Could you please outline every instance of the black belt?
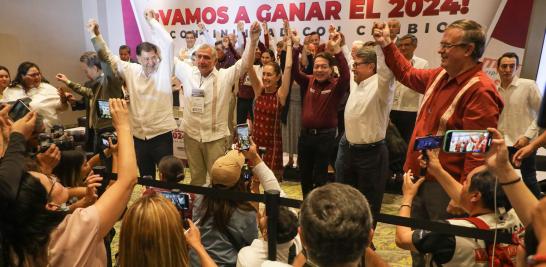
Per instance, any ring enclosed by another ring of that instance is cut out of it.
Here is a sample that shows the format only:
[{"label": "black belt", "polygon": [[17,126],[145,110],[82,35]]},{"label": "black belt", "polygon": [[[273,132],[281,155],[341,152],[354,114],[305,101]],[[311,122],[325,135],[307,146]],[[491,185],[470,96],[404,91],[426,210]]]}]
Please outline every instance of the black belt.
[{"label": "black belt", "polygon": [[337,128],[322,128],[318,129],[302,128],[301,131],[303,133],[311,135],[327,134],[331,133],[335,133],[337,130]]},{"label": "black belt", "polygon": [[367,150],[376,148],[381,145],[386,143],[384,139],[373,143],[365,144],[353,144],[349,143],[349,147],[354,149],[363,150]]}]

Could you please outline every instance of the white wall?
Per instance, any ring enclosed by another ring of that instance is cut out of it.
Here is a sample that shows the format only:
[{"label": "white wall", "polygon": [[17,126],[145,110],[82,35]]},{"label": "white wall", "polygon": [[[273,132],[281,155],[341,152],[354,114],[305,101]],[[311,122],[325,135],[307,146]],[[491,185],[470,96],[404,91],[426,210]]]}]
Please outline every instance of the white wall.
[{"label": "white wall", "polygon": [[[54,79],[55,73],[64,72],[71,80],[84,82],[86,78],[79,68],[79,58],[83,51],[93,50],[84,26],[89,18],[98,18],[106,38],[112,46],[112,50],[117,52],[117,47],[125,42],[124,38],[120,0],[49,0],[45,1],[39,0],[0,0],[0,64],[9,68],[12,77],[16,76],[16,71],[19,64],[24,61],[32,61],[40,67],[45,77],[55,86],[61,85]],[[64,112],[61,117],[64,124],[75,124],[77,116],[82,116],[82,112]]]}]

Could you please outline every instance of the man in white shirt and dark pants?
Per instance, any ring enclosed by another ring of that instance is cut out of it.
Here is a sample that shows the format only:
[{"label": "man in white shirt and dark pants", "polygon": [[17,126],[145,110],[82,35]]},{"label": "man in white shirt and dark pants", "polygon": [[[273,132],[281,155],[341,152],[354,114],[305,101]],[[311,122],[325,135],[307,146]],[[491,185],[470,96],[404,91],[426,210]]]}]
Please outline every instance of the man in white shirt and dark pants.
[{"label": "man in white shirt and dark pants", "polygon": [[384,140],[388,123],[394,90],[394,76],[385,64],[382,51],[376,46],[375,50],[371,47],[364,47],[357,50],[352,66],[354,75],[354,81],[359,85],[350,91],[344,114],[346,138],[349,144],[349,149],[344,160],[344,175],[343,182],[352,185],[365,195],[369,202],[374,216],[379,214],[388,173],[388,151]]},{"label": "man in white shirt and dark pants", "polygon": [[[537,136],[539,129],[536,122],[541,101],[541,97],[539,89],[535,81],[517,77],[516,73],[519,67],[519,58],[515,53],[509,52],[502,55],[497,62],[497,70],[501,81],[498,90],[504,101],[505,106],[499,118],[498,129],[502,132],[510,154],[510,158],[521,148],[527,145],[529,141]],[[539,197],[541,191],[537,183],[535,159],[536,155],[536,151],[528,157],[522,160],[520,170],[525,183],[535,196]]]},{"label": "man in white shirt and dark pants", "polygon": [[[391,122],[396,126],[404,140],[409,143],[415,124],[417,114],[423,95],[418,93],[399,82],[396,82],[392,110],[390,113]],[[396,44],[406,59],[408,59],[415,68],[422,69],[428,68],[428,61],[414,55],[414,52],[417,46],[417,39],[414,35],[408,34],[399,38],[398,37]]]},{"label": "man in white shirt and dark pants", "polygon": [[155,167],[164,156],[173,155],[173,141],[171,131],[176,128],[172,107],[173,103],[171,80],[174,56],[173,47],[173,40],[169,34],[155,18],[155,12],[150,10],[145,14],[148,25],[152,31],[152,39],[154,43],[144,42],[138,45],[136,51],[139,64],[123,61],[111,52],[100,34],[97,22],[92,19],[88,25],[88,29],[98,45],[97,53],[116,71],[125,82],[125,87],[130,96],[129,106],[138,166],[141,176],[149,175],[155,177]]},{"label": "man in white shirt and dark pants", "polygon": [[253,64],[255,51],[260,33],[260,26],[255,22],[251,27],[251,44],[245,48],[242,58],[229,68],[216,70],[215,66],[218,60],[214,46],[206,44],[201,45],[196,51],[195,67],[176,59],[175,70],[175,75],[182,83],[184,90],[184,107],[182,124],[185,132],[184,141],[190,168],[192,185],[205,185],[206,177],[216,159],[225,154],[227,137],[230,133],[228,126],[229,103],[234,95],[232,89],[238,78],[248,70]]}]

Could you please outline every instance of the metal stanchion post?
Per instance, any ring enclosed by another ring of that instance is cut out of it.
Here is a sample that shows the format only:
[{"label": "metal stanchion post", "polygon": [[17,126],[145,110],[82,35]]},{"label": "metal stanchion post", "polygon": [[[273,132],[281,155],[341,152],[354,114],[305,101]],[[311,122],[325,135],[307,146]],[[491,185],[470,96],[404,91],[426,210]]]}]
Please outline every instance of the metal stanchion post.
[{"label": "metal stanchion post", "polygon": [[280,192],[277,190],[266,190],[265,193],[265,198],[267,221],[267,226],[268,248],[268,260],[272,261],[276,261],[276,256],[277,250],[276,252],[277,242],[277,225],[279,214]]}]

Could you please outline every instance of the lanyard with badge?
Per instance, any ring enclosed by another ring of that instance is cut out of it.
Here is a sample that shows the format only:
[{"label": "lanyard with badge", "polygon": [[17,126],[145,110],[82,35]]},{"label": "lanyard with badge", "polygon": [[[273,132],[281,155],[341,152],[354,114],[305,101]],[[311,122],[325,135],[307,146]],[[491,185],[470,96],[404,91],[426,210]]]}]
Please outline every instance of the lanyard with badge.
[{"label": "lanyard with badge", "polygon": [[197,113],[202,114],[204,113],[205,95],[205,91],[202,89],[203,81],[204,83],[202,75],[201,78],[199,88],[195,88],[192,90],[191,97],[191,105],[190,105],[192,114],[193,113]]}]

